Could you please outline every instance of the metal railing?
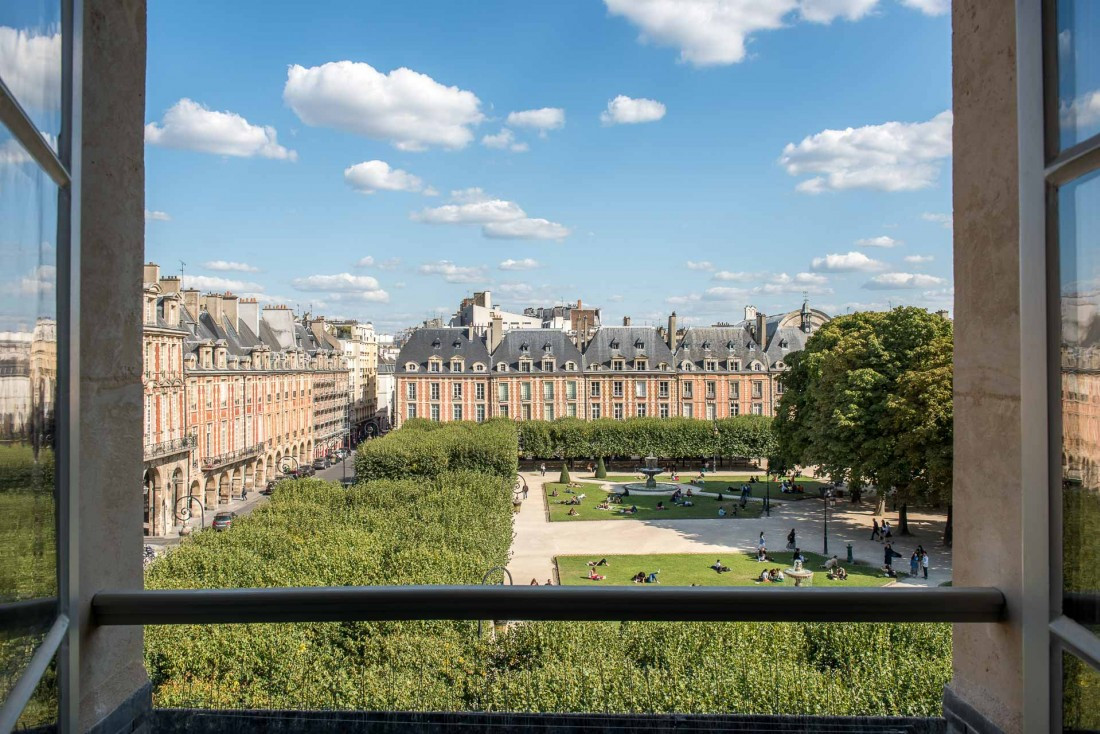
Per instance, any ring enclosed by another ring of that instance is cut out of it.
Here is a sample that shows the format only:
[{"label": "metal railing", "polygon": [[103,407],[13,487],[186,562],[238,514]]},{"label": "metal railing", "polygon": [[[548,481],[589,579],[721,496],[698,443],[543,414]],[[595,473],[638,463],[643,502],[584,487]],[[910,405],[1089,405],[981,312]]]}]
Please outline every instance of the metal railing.
[{"label": "metal railing", "polygon": [[375,587],[317,587],[192,590],[109,591],[97,593],[92,600],[94,623],[101,625],[218,624],[288,622],[511,619],[533,621],[733,621],[824,622],[929,622],[990,623],[1004,620],[1006,599],[999,589],[958,587],[898,589],[851,589],[671,587],[659,588],[608,587],[601,588],[441,586],[379,586]]},{"label": "metal railing", "polygon": [[144,459],[148,460],[171,454],[184,452],[195,448],[197,444],[197,437],[193,435],[189,434],[178,438],[151,444],[146,444],[143,451]]},{"label": "metal railing", "polygon": [[229,463],[261,454],[263,450],[264,443],[258,443],[254,445],[219,455],[210,457],[205,457],[202,462],[202,466],[203,470],[210,470]]}]

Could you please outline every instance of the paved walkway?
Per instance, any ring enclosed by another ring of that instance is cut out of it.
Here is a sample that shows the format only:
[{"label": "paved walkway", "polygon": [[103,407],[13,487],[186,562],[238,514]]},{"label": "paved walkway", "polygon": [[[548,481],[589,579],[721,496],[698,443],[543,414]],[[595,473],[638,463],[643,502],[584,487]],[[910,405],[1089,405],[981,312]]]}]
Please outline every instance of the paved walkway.
[{"label": "paved walkway", "polygon": [[[516,584],[528,584],[533,577],[541,583],[554,576],[554,557],[560,555],[603,555],[681,553],[726,553],[755,551],[759,533],[763,530],[769,550],[783,550],[789,529],[795,527],[800,548],[820,554],[823,549],[823,505],[816,498],[790,502],[772,501],[772,516],[750,519],[628,520],[549,522],[543,483],[556,481],[557,475],[522,472],[530,491],[514,521],[515,536],[509,568]],[[910,537],[894,537],[894,548],[904,556],[894,562],[895,569],[908,571],[908,558],[918,544],[923,544],[930,557],[929,580],[899,575],[899,586],[937,586],[951,579],[951,549],[941,544],[946,515],[909,512]],[[852,542],[854,559],[878,566],[883,564],[883,544],[869,540],[874,503],[866,502],[856,507],[843,499],[829,507],[828,528],[829,554],[846,559],[846,543]],[[886,516],[896,528],[897,513],[886,512]]]}]

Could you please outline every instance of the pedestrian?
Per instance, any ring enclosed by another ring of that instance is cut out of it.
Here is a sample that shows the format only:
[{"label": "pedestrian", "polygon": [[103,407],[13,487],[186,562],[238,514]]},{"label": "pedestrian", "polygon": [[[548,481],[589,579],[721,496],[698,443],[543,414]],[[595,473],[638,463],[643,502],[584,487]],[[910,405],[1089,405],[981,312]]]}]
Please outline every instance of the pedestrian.
[{"label": "pedestrian", "polygon": [[892,538],[892,529],[890,523],[884,519],[881,526],[882,542],[886,542]]},{"label": "pedestrian", "polygon": [[762,550],[766,548],[765,540],[765,536],[764,532],[760,532],[759,537],[758,545],[758,549]]},{"label": "pedestrian", "polygon": [[915,578],[918,574],[918,570],[920,563],[920,557],[915,550],[910,559],[910,576]]},{"label": "pedestrian", "polygon": [[548,586],[552,586],[553,584],[552,579],[547,579],[546,583],[543,585]]},{"label": "pedestrian", "polygon": [[893,550],[891,543],[886,543],[884,549],[884,566],[888,569],[892,567],[893,558],[902,558],[901,554]]},{"label": "pedestrian", "polygon": [[870,540],[881,539],[881,533],[879,525],[877,519],[873,517],[873,527],[871,536]]},{"label": "pedestrian", "polygon": [[541,463],[539,469],[540,467],[541,476],[545,476],[546,472],[546,465],[544,461],[543,463]]},{"label": "pedestrian", "polygon": [[929,557],[927,552],[922,553],[921,564],[923,568],[923,576],[926,581],[928,577],[929,563]]},{"label": "pedestrian", "polygon": [[793,549],[797,546],[795,544],[796,538],[796,533],[795,528],[792,528],[787,537],[787,549]]}]

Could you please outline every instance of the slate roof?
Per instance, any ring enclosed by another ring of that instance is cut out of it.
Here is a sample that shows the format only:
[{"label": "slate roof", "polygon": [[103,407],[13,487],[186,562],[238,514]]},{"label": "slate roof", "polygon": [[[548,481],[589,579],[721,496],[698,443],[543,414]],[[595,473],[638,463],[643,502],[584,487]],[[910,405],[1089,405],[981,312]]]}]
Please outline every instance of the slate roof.
[{"label": "slate roof", "polygon": [[553,357],[555,364],[555,372],[564,372],[564,363],[572,361],[577,367],[574,372],[578,372],[583,362],[581,354],[573,342],[562,330],[552,329],[517,329],[506,332],[497,348],[492,354],[492,369],[497,370],[500,363],[507,363],[509,371],[517,371],[521,357],[529,357],[532,361],[531,373],[543,373],[542,361],[545,356]]},{"label": "slate roof", "polygon": [[634,371],[633,362],[636,358],[648,358],[650,370],[655,372],[662,361],[674,368],[674,356],[654,326],[603,326],[596,331],[584,352],[584,366],[586,370],[595,365],[599,365],[601,370],[610,370],[612,359],[624,359],[626,363],[624,371]]},{"label": "slate roof", "polygon": [[686,361],[692,362],[695,370],[703,371],[705,359],[719,360],[719,371],[727,371],[727,360],[741,361],[742,369],[747,369],[754,360],[767,364],[766,355],[760,350],[751,333],[752,322],[744,321],[733,326],[725,327],[691,327],[686,329],[675,353],[675,365],[678,371],[682,369],[682,364]]},{"label": "slate roof", "polygon": [[429,359],[435,355],[443,360],[442,374],[450,374],[450,364],[452,357],[461,357],[465,363],[465,371],[469,372],[475,362],[482,362],[488,371],[490,363],[489,353],[483,339],[479,337],[469,338],[466,328],[421,328],[412,332],[400,351],[395,368],[396,374],[411,374],[405,367],[410,362],[417,364],[418,368],[415,373],[427,373]]}]

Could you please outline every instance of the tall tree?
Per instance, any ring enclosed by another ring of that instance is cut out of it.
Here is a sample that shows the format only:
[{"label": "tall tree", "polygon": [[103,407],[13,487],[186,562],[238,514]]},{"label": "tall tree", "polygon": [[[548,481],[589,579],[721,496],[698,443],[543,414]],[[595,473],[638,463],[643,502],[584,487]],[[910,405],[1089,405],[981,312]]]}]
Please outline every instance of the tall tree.
[{"label": "tall tree", "polygon": [[781,377],[784,389],[775,420],[776,456],[786,464],[818,465],[834,477],[846,479],[854,488],[873,483],[880,490],[878,513],[884,509],[883,490],[895,489],[900,507],[899,532],[908,534],[907,505],[915,500],[950,501],[952,451],[952,322],[919,308],[901,307],[885,313],[865,312],[843,316],[830,321],[808,340],[805,350],[788,358],[790,370]]}]

